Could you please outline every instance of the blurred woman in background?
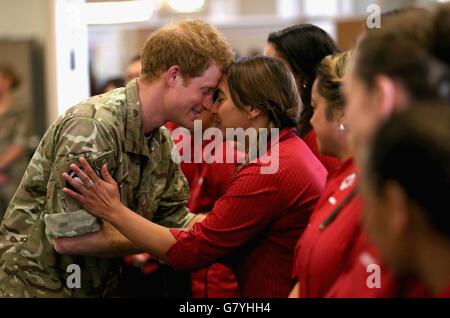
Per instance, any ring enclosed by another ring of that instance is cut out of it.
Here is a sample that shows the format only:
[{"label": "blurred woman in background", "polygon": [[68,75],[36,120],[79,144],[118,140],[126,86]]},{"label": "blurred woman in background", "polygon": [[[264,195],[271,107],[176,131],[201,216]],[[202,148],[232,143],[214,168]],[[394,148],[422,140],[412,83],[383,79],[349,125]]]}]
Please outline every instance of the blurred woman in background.
[{"label": "blurred woman in background", "polygon": [[13,92],[21,85],[21,80],[10,66],[6,65],[0,65],[0,221],[5,211],[21,180],[28,163],[27,151],[28,149],[30,123],[28,119],[28,110],[17,103],[14,97]]},{"label": "blurred woman in background", "polygon": [[[367,157],[367,150],[378,127],[393,114],[404,111],[414,101],[423,101],[422,105],[431,105],[435,102],[450,102],[450,78],[449,63],[450,49],[449,45],[450,31],[448,23],[450,16],[450,6],[439,6],[433,14],[424,10],[405,10],[389,17],[381,29],[368,31],[358,44],[354,55],[354,59],[344,81],[344,94],[347,105],[347,122],[349,126],[352,147],[354,147],[357,166],[362,167]],[[328,293],[327,297],[426,297],[427,293],[413,278],[393,276],[380,258],[377,247],[367,240],[366,233],[362,232],[355,239],[355,258],[344,274],[340,276]],[[380,270],[380,277],[371,284],[367,283],[369,276],[376,273],[369,270],[375,264]],[[416,172],[411,171],[413,179]]]},{"label": "blurred woman in background", "polygon": [[337,52],[337,46],[331,37],[323,30],[315,25],[307,24],[299,24],[270,34],[268,38],[266,47],[264,51],[265,55],[279,58],[284,61],[293,73],[302,102],[302,109],[298,125],[298,134],[322,163],[328,171],[332,171],[340,165],[339,160],[335,157],[331,157],[321,153],[318,149],[315,132],[310,122],[313,112],[311,105],[311,95],[312,87],[316,77],[317,68],[322,59]]},{"label": "blurred woman in background", "polygon": [[401,113],[396,114],[380,127],[375,135],[363,173],[363,191],[367,206],[364,219],[369,237],[373,240],[390,269],[399,275],[410,275],[420,280],[435,297],[450,297],[450,213],[450,204],[448,199],[450,195],[450,104],[445,105],[423,105],[415,106]]}]

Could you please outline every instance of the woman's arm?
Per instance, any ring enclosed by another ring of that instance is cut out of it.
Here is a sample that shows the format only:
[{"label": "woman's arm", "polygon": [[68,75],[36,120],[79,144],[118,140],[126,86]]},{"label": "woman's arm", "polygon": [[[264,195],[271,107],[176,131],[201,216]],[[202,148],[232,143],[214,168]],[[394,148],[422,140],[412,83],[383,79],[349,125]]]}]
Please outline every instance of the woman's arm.
[{"label": "woman's arm", "polygon": [[105,221],[101,230],[100,231],[80,236],[55,238],[54,241],[54,248],[58,253],[66,255],[82,255],[87,256],[108,258],[125,256],[143,252],[143,250],[135,245],[110,224]]},{"label": "woman's arm", "polygon": [[280,177],[259,174],[259,166],[246,167],[240,171],[223,197],[217,201],[213,209],[201,223],[196,223],[189,232],[171,230],[148,221],[125,207],[120,201],[120,197],[116,182],[108,173],[106,166],[102,167],[101,173],[104,180],[99,179],[83,158],[79,160],[86,174],[75,165],[70,167],[80,178],[83,182],[79,183],[64,173],[64,180],[73,185],[77,192],[64,188],[64,192],[76,199],[89,212],[108,221],[135,244],[161,259],[166,260],[175,270],[190,271],[196,271],[218,261],[223,260],[245,246],[250,241],[260,238],[271,223],[283,214],[289,202],[289,189],[279,192],[284,180]]},{"label": "woman's arm", "polygon": [[146,219],[132,211],[123,205],[121,205],[114,214],[112,212],[109,222],[136,245],[161,260],[166,261],[166,253],[176,241],[168,228],[161,226]]}]

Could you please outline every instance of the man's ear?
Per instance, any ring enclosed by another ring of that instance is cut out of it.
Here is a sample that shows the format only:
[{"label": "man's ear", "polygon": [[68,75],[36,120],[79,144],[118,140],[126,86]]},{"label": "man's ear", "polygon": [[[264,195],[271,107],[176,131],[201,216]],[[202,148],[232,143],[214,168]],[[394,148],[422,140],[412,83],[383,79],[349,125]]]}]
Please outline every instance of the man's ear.
[{"label": "man's ear", "polygon": [[397,100],[398,88],[394,80],[393,80],[387,76],[383,75],[378,75],[375,79],[376,93],[377,91],[376,97],[376,101],[381,109],[382,117],[385,118],[389,117],[395,109]]},{"label": "man's ear", "polygon": [[401,186],[397,182],[391,181],[386,183],[385,188],[385,196],[388,203],[388,208],[391,211],[387,211],[389,220],[388,221],[391,229],[397,237],[403,235],[411,225],[412,217],[412,213],[407,194]]},{"label": "man's ear", "polygon": [[166,83],[169,87],[171,87],[175,86],[175,84],[182,79],[181,74],[181,70],[179,66],[178,65],[174,65],[165,71],[163,76]]},{"label": "man's ear", "polygon": [[260,115],[262,111],[261,109],[254,106],[249,106],[247,113],[248,115],[248,120],[251,120],[256,118]]}]

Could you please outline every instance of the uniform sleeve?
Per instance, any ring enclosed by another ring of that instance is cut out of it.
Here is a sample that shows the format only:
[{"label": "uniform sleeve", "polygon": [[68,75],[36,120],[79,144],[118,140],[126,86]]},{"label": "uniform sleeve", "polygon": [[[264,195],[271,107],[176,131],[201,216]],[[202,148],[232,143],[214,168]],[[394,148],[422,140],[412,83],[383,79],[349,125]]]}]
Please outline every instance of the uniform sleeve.
[{"label": "uniform sleeve", "polygon": [[203,222],[195,224],[191,231],[183,231],[171,230],[177,241],[167,252],[167,259],[170,265],[177,270],[190,271],[195,271],[223,259],[256,238],[263,233],[264,229],[283,213],[288,206],[287,197],[280,190],[279,177],[272,175],[261,175],[258,167],[246,168],[237,173],[226,193],[216,203],[213,209]]},{"label": "uniform sleeve", "polygon": [[116,148],[118,145],[114,141],[114,132],[104,124],[95,119],[84,117],[74,117],[61,124],[54,137],[54,141],[47,151],[51,152],[54,157],[54,163],[50,173],[49,180],[47,186],[47,200],[44,217],[45,223],[45,231],[47,235],[54,238],[63,237],[70,237],[82,235],[98,231],[101,229],[101,221],[83,209],[79,203],[64,193],[62,189],[67,185],[61,174],[65,172],[70,172],[70,165],[74,163],[79,165],[79,159],[82,155],[87,159],[91,166],[99,173],[101,166],[106,162],[114,178]]},{"label": "uniform sleeve", "polygon": [[175,149],[173,142],[167,129],[163,129],[162,133],[167,143],[162,151],[162,155],[169,163],[168,175],[165,188],[160,200],[157,211],[153,220],[154,222],[166,227],[173,228],[183,228],[190,222],[195,215],[190,212],[186,205],[189,198],[189,186],[187,181],[178,164],[176,163],[170,158],[172,150]]}]

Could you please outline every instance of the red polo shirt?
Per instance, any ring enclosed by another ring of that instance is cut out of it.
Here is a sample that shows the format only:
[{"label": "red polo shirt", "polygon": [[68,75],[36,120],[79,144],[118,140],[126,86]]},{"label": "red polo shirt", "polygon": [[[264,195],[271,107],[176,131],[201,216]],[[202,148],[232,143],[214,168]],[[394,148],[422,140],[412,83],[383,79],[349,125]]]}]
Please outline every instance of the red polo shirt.
[{"label": "red polo shirt", "polygon": [[[369,243],[364,233],[361,231],[355,239],[355,249],[354,258],[352,258],[346,267],[346,271],[342,274],[330,289],[325,297],[342,298],[414,298],[431,297],[424,286],[415,280],[408,278],[401,279],[393,274],[380,259],[377,249],[373,245]],[[375,277],[375,272],[379,272],[379,278]],[[380,284],[373,284],[377,279]]]},{"label": "red polo shirt", "polygon": [[[191,146],[191,162],[181,162],[180,167],[189,184],[190,196],[187,206],[192,213],[207,213],[212,209],[216,201],[224,194],[230,183],[231,179],[237,168],[238,164],[234,163],[226,163],[225,151],[228,143],[221,143],[222,150],[221,154],[212,153],[212,156],[217,156],[217,162],[207,163],[202,158],[202,162],[194,162],[195,147],[194,140],[187,135],[180,141],[176,140],[176,146],[182,156],[183,154],[183,146]],[[234,298],[239,296],[236,279],[231,269],[219,263],[215,263],[209,267],[191,274],[191,298]],[[172,131],[179,126],[169,121],[165,126],[172,132]],[[203,141],[201,150],[202,152],[211,141]],[[236,152],[236,156],[244,156]]]},{"label": "red polo shirt", "polygon": [[[238,165],[234,163],[226,163],[222,157],[223,163],[209,163],[204,162],[198,163],[180,163],[180,167],[187,178],[190,185],[190,197],[187,206],[193,213],[205,213],[211,211],[215,203],[226,191],[230,183],[232,175],[235,173]],[[232,298],[239,297],[239,293],[235,276],[231,270],[223,264],[215,263],[209,267],[191,274],[192,286],[192,298]],[[223,150],[225,150],[227,143],[222,143]],[[205,142],[203,148],[209,143]]]},{"label": "red polo shirt", "polygon": [[296,136],[294,129],[285,129],[280,132],[278,144],[268,151],[269,156],[274,154],[272,160],[279,158],[278,168],[274,174],[261,174],[261,168],[269,165],[260,160],[244,165],[233,177],[230,186],[224,196],[217,201],[213,209],[202,223],[198,223],[189,231],[171,230],[177,241],[167,252],[167,260],[175,269],[189,271],[197,270],[218,261],[227,262],[232,264],[238,283],[241,297],[287,297],[295,282],[290,275],[292,266],[294,247],[296,242],[305,229],[312,211],[324,186],[326,178],[326,170],[300,138]]},{"label": "red polo shirt", "polygon": [[362,207],[362,203],[356,192],[358,172],[351,158],[343,163],[337,170],[329,173],[328,180],[323,193],[312,215],[308,227],[297,244],[294,268],[294,276],[300,281],[300,298],[316,298],[323,297],[342,272],[345,265],[349,258],[353,258],[354,247],[354,240],[357,235]]},{"label": "red polo shirt", "polygon": [[440,293],[437,296],[437,298],[450,298],[450,284],[448,284],[446,288]]},{"label": "red polo shirt", "polygon": [[303,140],[324,166],[327,170],[329,172],[330,172],[336,169],[340,166],[341,162],[335,157],[325,155],[321,153],[320,152],[318,148],[317,141],[317,136],[313,128],[303,137]]},{"label": "red polo shirt", "polygon": [[[187,207],[194,213],[205,213],[210,211],[213,207],[215,203],[226,191],[230,184],[232,176],[236,171],[239,164],[235,163],[226,163],[225,158],[221,158],[223,162],[216,162],[208,163],[204,162],[198,163],[180,163],[180,167],[188,180],[190,187],[190,198]],[[228,143],[222,143],[221,145],[224,155]],[[209,142],[204,142],[203,147],[207,146]],[[244,154],[239,156],[243,158]],[[230,149],[235,148],[230,146]]]}]

